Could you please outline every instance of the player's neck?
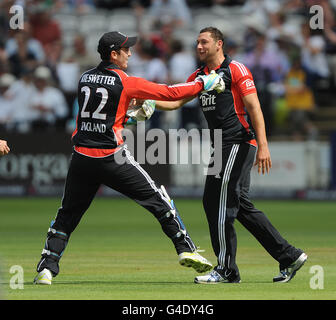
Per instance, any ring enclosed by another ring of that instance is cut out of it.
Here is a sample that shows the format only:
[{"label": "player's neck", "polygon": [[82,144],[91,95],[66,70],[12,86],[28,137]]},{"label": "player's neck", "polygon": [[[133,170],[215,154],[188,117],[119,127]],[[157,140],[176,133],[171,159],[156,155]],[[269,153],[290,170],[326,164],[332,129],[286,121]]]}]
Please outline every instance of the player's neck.
[{"label": "player's neck", "polygon": [[211,70],[216,70],[216,68],[220,66],[224,61],[225,60],[225,56],[222,54],[217,56],[212,60],[207,62],[207,64],[206,64],[210,73]]}]

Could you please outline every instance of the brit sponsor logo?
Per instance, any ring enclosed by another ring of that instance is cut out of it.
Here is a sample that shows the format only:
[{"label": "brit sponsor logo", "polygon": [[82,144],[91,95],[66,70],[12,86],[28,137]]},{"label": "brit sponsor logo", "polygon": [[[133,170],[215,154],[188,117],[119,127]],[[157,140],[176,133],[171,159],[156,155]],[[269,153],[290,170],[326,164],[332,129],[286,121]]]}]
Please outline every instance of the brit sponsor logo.
[{"label": "brit sponsor logo", "polygon": [[213,110],[215,109],[216,99],[216,95],[207,93],[203,93],[200,97],[200,101],[203,109],[205,111]]}]

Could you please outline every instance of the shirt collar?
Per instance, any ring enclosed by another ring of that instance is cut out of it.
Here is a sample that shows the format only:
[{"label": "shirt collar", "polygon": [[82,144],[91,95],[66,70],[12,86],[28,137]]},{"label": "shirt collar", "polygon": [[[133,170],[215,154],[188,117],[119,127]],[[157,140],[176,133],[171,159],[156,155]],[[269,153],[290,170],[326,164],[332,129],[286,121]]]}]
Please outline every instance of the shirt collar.
[{"label": "shirt collar", "polygon": [[[232,61],[232,59],[229,55],[225,54],[224,55],[225,58],[222,64],[217,66],[215,70],[217,70],[221,68],[227,68]],[[206,65],[203,69],[206,74],[209,74],[209,71],[207,66]]]},{"label": "shirt collar", "polygon": [[98,66],[97,68],[102,70],[105,69],[120,69],[120,67],[115,64],[114,64],[109,61],[105,61],[103,60]]},{"label": "shirt collar", "polygon": [[225,59],[220,67],[223,68],[227,68],[232,61],[232,59],[229,55],[225,54],[224,55]]}]

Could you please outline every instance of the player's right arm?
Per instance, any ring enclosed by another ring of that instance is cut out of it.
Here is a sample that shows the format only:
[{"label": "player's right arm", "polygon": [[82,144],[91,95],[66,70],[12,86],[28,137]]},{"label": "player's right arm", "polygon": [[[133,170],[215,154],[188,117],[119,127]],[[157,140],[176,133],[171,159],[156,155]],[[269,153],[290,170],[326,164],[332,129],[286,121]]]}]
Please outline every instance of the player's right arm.
[{"label": "player's right arm", "polygon": [[203,81],[199,79],[190,82],[173,85],[157,84],[141,78],[133,77],[128,77],[123,80],[124,89],[128,97],[139,99],[150,99],[162,101],[173,101],[192,97],[196,95],[203,90]]},{"label": "player's right arm", "polygon": [[183,99],[175,101],[156,101],[156,109],[166,111],[170,111],[175,110],[180,108],[187,103],[195,98],[197,96],[193,96],[193,97]]},{"label": "player's right arm", "polygon": [[132,77],[126,77],[123,81],[124,91],[128,97],[140,99],[149,99],[163,101],[173,101],[193,97],[201,91],[208,91],[215,90],[218,92],[222,92],[225,87],[223,80],[218,74],[213,71],[209,74],[199,76],[185,83],[181,83],[173,85],[159,84],[151,82],[142,78]]}]

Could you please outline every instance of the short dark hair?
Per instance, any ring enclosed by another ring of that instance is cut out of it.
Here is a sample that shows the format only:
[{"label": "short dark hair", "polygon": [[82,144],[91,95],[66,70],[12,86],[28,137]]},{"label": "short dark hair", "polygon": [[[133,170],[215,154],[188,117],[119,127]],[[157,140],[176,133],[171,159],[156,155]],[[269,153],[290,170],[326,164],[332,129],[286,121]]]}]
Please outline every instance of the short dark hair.
[{"label": "short dark hair", "polygon": [[200,33],[202,33],[209,32],[214,40],[216,41],[221,40],[223,43],[224,46],[224,36],[222,32],[217,28],[213,27],[207,27],[202,29],[201,28]]}]

